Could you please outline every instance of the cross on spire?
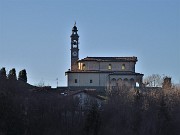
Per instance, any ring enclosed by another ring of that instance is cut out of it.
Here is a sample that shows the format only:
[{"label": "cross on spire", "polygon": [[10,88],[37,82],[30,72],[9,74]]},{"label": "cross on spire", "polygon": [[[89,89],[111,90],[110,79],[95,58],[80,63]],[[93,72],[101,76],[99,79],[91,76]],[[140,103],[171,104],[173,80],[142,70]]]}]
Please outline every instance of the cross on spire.
[{"label": "cross on spire", "polygon": [[74,26],[76,26],[76,22],[75,20]]}]

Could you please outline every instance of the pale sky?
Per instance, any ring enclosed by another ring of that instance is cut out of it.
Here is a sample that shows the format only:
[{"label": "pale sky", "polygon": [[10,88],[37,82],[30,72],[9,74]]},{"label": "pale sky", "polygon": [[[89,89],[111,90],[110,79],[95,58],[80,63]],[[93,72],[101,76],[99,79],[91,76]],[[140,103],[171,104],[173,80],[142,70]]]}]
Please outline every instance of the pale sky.
[{"label": "pale sky", "polygon": [[81,59],[87,56],[115,56],[119,57],[128,56],[138,56],[138,61],[136,65],[136,72],[142,73],[146,76],[154,74],[166,75],[172,77],[172,81],[175,83],[180,83],[180,4],[179,0],[0,0],[0,68],[5,67],[8,73],[10,69],[15,68],[18,76],[19,70],[26,69],[28,77],[28,83],[34,85],[44,81],[45,85],[56,87],[56,78],[58,78],[60,86],[67,86],[67,80],[65,73],[70,67],[70,40],[71,30],[75,21],[76,21],[80,38],[80,59]]}]

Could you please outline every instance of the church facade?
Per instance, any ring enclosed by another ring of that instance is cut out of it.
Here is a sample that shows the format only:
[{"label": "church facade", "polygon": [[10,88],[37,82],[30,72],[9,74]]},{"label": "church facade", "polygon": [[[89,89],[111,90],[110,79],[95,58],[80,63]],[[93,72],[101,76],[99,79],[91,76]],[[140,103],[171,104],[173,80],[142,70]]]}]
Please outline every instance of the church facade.
[{"label": "church facade", "polygon": [[138,83],[140,88],[142,86],[142,82],[143,74],[137,73],[135,71],[135,65],[137,61],[137,57],[133,56],[134,57],[88,57],[81,59],[79,59],[79,39],[78,30],[75,23],[73,29],[72,27],[71,42],[71,69],[70,69],[66,72],[67,78],[67,82],[69,89],[75,90],[80,88],[87,89],[93,89],[100,90],[111,89],[114,87],[121,87],[122,85],[126,85],[130,87],[136,87],[137,82]]}]

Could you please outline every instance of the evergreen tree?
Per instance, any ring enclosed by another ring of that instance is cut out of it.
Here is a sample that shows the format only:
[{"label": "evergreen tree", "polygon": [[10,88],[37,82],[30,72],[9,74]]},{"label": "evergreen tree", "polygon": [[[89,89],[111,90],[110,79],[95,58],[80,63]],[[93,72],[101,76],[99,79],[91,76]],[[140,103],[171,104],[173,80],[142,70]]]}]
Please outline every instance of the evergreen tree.
[{"label": "evergreen tree", "polygon": [[20,80],[26,82],[27,82],[27,74],[25,69],[21,70],[19,73],[18,80]]},{"label": "evergreen tree", "polygon": [[6,71],[4,66],[0,71],[0,79],[6,79]]},{"label": "evergreen tree", "polygon": [[16,72],[15,68],[14,68],[10,70],[8,75],[8,79],[13,80],[17,80],[16,73]]}]

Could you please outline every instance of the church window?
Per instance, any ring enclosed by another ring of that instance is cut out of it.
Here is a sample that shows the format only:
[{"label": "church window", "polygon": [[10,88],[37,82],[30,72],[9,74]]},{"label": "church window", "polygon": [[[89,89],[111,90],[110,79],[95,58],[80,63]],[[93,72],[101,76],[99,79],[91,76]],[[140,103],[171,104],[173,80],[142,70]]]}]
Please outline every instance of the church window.
[{"label": "church window", "polygon": [[76,47],[78,46],[73,44],[73,48],[78,48]]},{"label": "church window", "polygon": [[83,70],[85,70],[86,67],[85,64],[83,64],[82,69]]},{"label": "church window", "polygon": [[116,86],[116,80],[117,79],[113,78],[110,83],[112,87],[113,85],[113,87]]},{"label": "church window", "polygon": [[122,70],[125,70],[125,64],[122,64]]},{"label": "church window", "polygon": [[91,81],[90,79],[90,83],[93,83],[92,79]]},{"label": "church window", "polygon": [[72,41],[73,48],[77,48],[77,41],[75,40]]},{"label": "church window", "polygon": [[75,83],[77,83],[77,79],[75,79]]},{"label": "church window", "polygon": [[109,63],[108,69],[111,70],[112,69],[112,65],[110,64]]},{"label": "church window", "polygon": [[81,63],[78,63],[78,69],[81,69]]}]

